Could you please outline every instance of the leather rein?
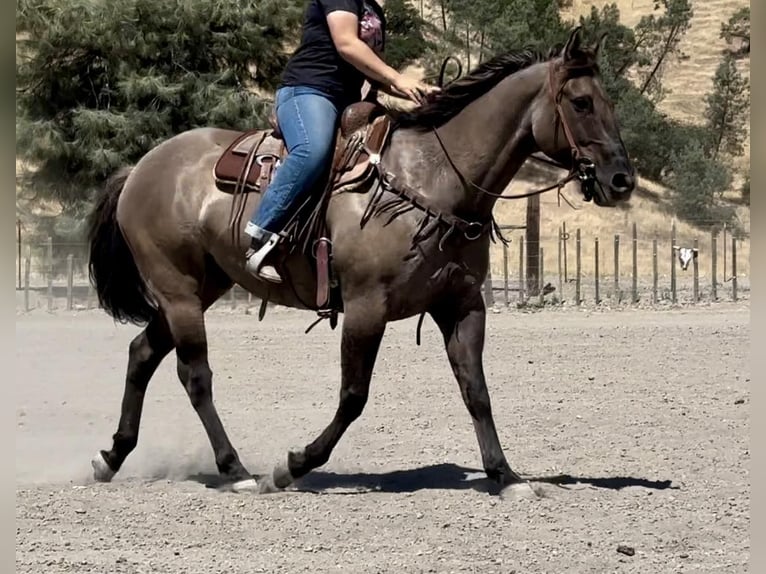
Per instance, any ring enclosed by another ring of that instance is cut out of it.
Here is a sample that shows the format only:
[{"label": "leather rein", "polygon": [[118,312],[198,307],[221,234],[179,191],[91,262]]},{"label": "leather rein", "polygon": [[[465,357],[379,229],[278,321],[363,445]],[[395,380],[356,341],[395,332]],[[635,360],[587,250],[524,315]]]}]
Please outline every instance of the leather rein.
[{"label": "leather rein", "polygon": [[[570,147],[572,160],[570,169],[565,177],[550,186],[525,193],[513,194],[494,193],[466,179],[463,174],[453,161],[436,127],[431,128],[445,156],[458,177],[462,185],[467,189],[472,189],[498,199],[520,199],[532,197],[557,188],[560,196],[561,189],[567,184],[575,179],[579,180],[585,202],[593,199],[595,187],[599,184],[595,172],[595,163],[581,151],[574,139],[572,132],[562,108],[561,103],[565,81],[556,92],[554,86],[555,67],[553,62],[549,62],[549,91],[555,107],[555,122],[554,143],[558,136],[558,124],[561,123],[565,136]],[[564,167],[557,162],[532,156],[536,160],[558,167]],[[446,59],[439,78],[442,79],[447,60]]]}]

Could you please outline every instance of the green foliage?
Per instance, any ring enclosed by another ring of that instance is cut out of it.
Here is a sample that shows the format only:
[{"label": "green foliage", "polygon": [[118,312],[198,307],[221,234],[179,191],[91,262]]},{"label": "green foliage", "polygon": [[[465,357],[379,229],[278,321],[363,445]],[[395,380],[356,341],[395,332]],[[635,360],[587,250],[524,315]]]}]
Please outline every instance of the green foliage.
[{"label": "green foliage", "polygon": [[424,33],[427,27],[426,22],[421,18],[417,9],[408,0],[387,0],[384,7],[387,27],[386,42],[386,51],[385,58],[387,63],[395,69],[400,69],[420,58],[428,49],[434,47],[433,43],[426,39]]},{"label": "green foliage", "polygon": [[685,147],[671,157],[672,172],[667,176],[667,182],[673,189],[672,203],[676,214],[703,229],[717,228],[726,223],[731,226],[735,225],[733,208],[720,203],[716,198],[731,185],[731,176],[727,169],[719,163],[710,159],[703,144],[691,140]]},{"label": "green foliage", "polygon": [[748,6],[740,9],[732,15],[728,21],[721,25],[720,37],[726,41],[727,45],[726,52],[737,58],[749,56],[750,52],[750,7]]},{"label": "green foliage", "polygon": [[197,126],[248,128],[263,122],[267,103],[252,88],[273,89],[288,55],[283,46],[296,32],[301,16],[301,0],[260,0],[256,2],[191,0],[19,0],[17,12],[17,31],[25,34],[17,52],[17,154],[38,166],[27,185],[70,206],[86,199],[117,167],[134,161],[163,139]]},{"label": "green foliage", "polygon": [[641,18],[635,29],[636,43],[636,51],[640,84],[639,91],[658,102],[664,94],[661,81],[666,64],[673,57],[680,59],[687,57],[680,49],[680,43],[686,31],[690,28],[693,12],[690,0],[655,0],[655,11],[664,10],[659,14],[652,14]]},{"label": "green foliage", "polygon": [[743,153],[743,145],[747,135],[746,127],[748,110],[750,106],[749,95],[749,85],[747,81],[739,72],[736,66],[734,56],[727,54],[717,68],[713,83],[713,90],[706,98],[706,104],[705,116],[711,135],[710,145],[711,145],[710,155],[715,159],[721,151],[735,156]]},{"label": "green foliage", "polygon": [[749,170],[745,177],[745,179],[740,190],[742,202],[749,206],[750,206],[750,175]]}]

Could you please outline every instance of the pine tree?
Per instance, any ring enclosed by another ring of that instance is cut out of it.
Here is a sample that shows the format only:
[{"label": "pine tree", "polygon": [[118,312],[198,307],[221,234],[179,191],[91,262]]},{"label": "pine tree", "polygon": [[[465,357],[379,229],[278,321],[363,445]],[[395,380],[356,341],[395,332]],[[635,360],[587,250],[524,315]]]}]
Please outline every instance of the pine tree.
[{"label": "pine tree", "polygon": [[680,43],[686,31],[690,28],[693,11],[690,0],[655,0],[655,10],[664,9],[660,15],[651,15],[642,17],[635,29],[635,34],[641,41],[638,51],[638,63],[640,68],[641,82],[640,92],[658,101],[663,97],[663,91],[661,81],[664,69],[668,61],[673,57],[683,60],[687,56],[680,50]]},{"label": "pine tree", "polygon": [[17,123],[17,155],[37,166],[25,185],[70,207],[84,201],[118,166],[135,161],[155,145],[173,135],[200,125],[243,129],[262,124],[269,103],[258,91],[273,89],[289,54],[287,42],[295,38],[302,14],[301,0],[215,0],[19,0],[17,11]]},{"label": "pine tree", "polygon": [[727,22],[721,25],[721,30],[720,37],[726,41],[727,45],[727,51],[737,58],[749,56],[750,52],[750,6],[742,8],[733,14]]},{"label": "pine tree", "polygon": [[710,149],[709,154],[714,160],[722,152],[735,156],[741,154],[743,150],[743,144],[747,135],[746,129],[747,115],[750,103],[749,98],[749,86],[747,80],[742,77],[737,68],[734,56],[727,54],[717,68],[713,83],[713,90],[706,98],[706,105],[705,115],[711,135]]},{"label": "pine tree", "polygon": [[421,17],[417,9],[406,0],[386,0],[384,7],[386,19],[386,38],[385,61],[395,69],[400,69],[416,60],[423,55],[426,50],[433,47],[433,43],[427,40],[424,33],[429,27]]}]

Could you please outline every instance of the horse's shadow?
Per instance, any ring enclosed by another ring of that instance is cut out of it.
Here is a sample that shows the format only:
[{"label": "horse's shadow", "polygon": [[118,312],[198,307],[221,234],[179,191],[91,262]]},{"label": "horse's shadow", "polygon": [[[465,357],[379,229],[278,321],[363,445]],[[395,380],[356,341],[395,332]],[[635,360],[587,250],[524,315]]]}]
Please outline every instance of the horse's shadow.
[{"label": "horse's shadow", "polygon": [[[290,489],[294,491],[320,493],[332,491],[344,494],[354,494],[368,492],[401,493],[410,493],[422,490],[473,490],[496,495],[499,490],[497,484],[488,478],[482,470],[445,463],[416,468],[380,473],[340,473],[320,470],[316,470],[296,481]],[[575,485],[580,485],[598,489],[619,490],[629,487],[636,487],[654,490],[679,489],[669,480],[656,481],[643,478],[615,476],[611,477],[582,477],[565,474],[539,477],[529,476],[522,477],[531,482],[546,483],[566,488]],[[212,488],[220,488],[222,485],[219,476],[207,474],[198,474],[188,478]]]}]

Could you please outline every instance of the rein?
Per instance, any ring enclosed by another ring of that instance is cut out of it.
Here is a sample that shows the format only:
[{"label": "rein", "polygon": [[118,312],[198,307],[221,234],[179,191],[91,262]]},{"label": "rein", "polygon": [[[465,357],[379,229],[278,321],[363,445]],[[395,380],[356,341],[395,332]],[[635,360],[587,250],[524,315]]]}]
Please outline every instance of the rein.
[{"label": "rein", "polygon": [[[556,128],[560,122],[571,151],[572,163],[567,175],[553,185],[526,193],[508,195],[501,193],[494,193],[466,179],[452,159],[436,127],[431,128],[446,158],[462,184],[467,189],[473,189],[497,199],[523,199],[557,189],[560,194],[562,188],[571,181],[576,179],[580,182],[585,201],[590,201],[593,197],[594,184],[598,184],[595,174],[595,164],[590,158],[583,154],[575,141],[570,127],[562,110],[561,103],[565,81],[561,86],[558,91],[554,93],[554,65],[552,61],[549,65],[549,91],[555,107],[555,114]],[[546,163],[562,167],[558,162],[544,161]],[[442,67],[441,78],[447,62],[446,59]],[[558,136],[557,128],[554,137]]]}]

